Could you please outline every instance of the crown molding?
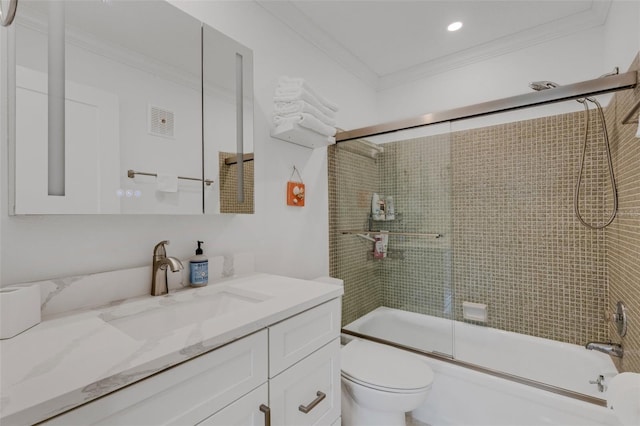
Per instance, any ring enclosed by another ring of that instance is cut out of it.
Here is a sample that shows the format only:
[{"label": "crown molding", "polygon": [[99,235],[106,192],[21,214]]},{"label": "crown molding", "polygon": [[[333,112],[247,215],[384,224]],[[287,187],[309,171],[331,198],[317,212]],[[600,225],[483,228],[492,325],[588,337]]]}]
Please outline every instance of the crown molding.
[{"label": "crown molding", "polygon": [[378,91],[398,86],[424,78],[529,47],[573,34],[583,30],[603,25],[606,21],[612,0],[594,0],[589,10],[534,27],[487,43],[395,72],[381,76],[377,74],[348,49],[310,19],[290,1],[255,0],[259,5],[291,29],[354,75]]},{"label": "crown molding", "polygon": [[292,3],[288,1],[280,1],[256,0],[256,3],[296,33],[328,56],[348,71],[374,89],[377,87],[379,76],[365,64],[352,52],[345,47],[338,41],[312,21]]},{"label": "crown molding", "polygon": [[379,77],[377,90],[384,90],[441,73],[473,64],[539,44],[547,42],[574,34],[581,31],[603,25],[606,21],[612,0],[601,1],[597,0],[592,2],[592,7],[588,10],[516,33],[490,42],[430,61],[419,64],[415,66]]}]

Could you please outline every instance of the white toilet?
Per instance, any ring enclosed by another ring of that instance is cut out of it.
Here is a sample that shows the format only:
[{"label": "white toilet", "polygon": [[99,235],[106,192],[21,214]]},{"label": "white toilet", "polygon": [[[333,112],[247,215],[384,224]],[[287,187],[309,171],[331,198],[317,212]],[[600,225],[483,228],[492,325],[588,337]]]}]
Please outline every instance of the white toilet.
[{"label": "white toilet", "polygon": [[391,347],[362,340],[354,339],[341,349],[342,377],[342,426],[372,426],[376,425],[393,426],[405,426],[405,413],[416,409],[426,399],[433,381],[433,372],[429,366],[410,353]]}]

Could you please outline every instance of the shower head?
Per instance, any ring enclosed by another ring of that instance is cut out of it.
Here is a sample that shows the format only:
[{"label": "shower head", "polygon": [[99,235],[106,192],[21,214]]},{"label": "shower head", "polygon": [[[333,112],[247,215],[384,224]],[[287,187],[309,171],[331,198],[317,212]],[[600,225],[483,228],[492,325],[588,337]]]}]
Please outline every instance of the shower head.
[{"label": "shower head", "polygon": [[551,81],[535,81],[530,83],[529,82],[529,87],[534,90],[539,91],[559,87],[559,85],[558,84]]},{"label": "shower head", "polygon": [[[536,81],[528,84],[530,88],[536,91],[541,91],[549,89],[554,88],[560,87],[560,85],[551,81]],[[594,98],[590,97],[585,98],[580,98],[575,100],[578,102],[584,104],[585,100],[594,103],[598,102]],[[612,74],[608,74],[604,76],[610,75],[614,75]]]}]

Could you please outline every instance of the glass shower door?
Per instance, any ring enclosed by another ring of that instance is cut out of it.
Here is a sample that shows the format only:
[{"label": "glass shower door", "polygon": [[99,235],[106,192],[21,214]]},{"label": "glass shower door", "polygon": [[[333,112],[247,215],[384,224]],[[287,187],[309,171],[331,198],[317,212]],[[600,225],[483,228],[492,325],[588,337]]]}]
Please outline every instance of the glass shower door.
[{"label": "glass shower door", "polygon": [[608,341],[607,323],[602,314],[607,306],[606,244],[604,231],[587,228],[580,223],[574,212],[574,201],[578,172],[583,168],[579,193],[579,209],[588,223],[602,223],[606,221],[613,205],[602,123],[596,106],[589,101],[589,130],[585,139],[586,116],[583,104],[573,101],[454,122],[451,133],[453,194],[455,313],[455,358],[463,362],[600,399],[604,395],[594,383],[601,374],[606,380],[616,372],[610,357],[583,348],[588,341]]},{"label": "glass shower door", "polygon": [[[345,330],[399,345],[453,357],[453,299],[451,236],[451,183],[449,123],[445,124],[342,143],[330,150],[330,204],[337,207],[330,213],[332,274],[345,280],[345,295],[343,301],[343,321]],[[383,210],[383,214],[372,214],[372,202]],[[376,244],[381,244],[383,253],[376,249]]]}]

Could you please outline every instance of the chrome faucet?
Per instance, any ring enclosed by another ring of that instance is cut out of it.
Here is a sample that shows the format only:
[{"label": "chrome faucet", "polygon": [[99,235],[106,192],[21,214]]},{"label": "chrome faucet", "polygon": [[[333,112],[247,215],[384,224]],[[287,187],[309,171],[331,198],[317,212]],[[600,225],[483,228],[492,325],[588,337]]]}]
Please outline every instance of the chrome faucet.
[{"label": "chrome faucet", "polygon": [[622,346],[618,344],[610,342],[590,342],[585,345],[586,349],[599,351],[609,355],[619,357],[623,357],[624,352]]},{"label": "chrome faucet", "polygon": [[[168,240],[159,242],[154,248],[153,255],[152,284],[151,285],[151,295],[155,296],[167,294],[168,292],[167,268],[170,268],[173,273],[183,269],[183,266],[180,260],[176,258],[166,256],[166,250],[165,246],[169,244]],[[164,286],[161,282],[162,278],[158,280],[157,276],[159,270],[164,271]]]}]

